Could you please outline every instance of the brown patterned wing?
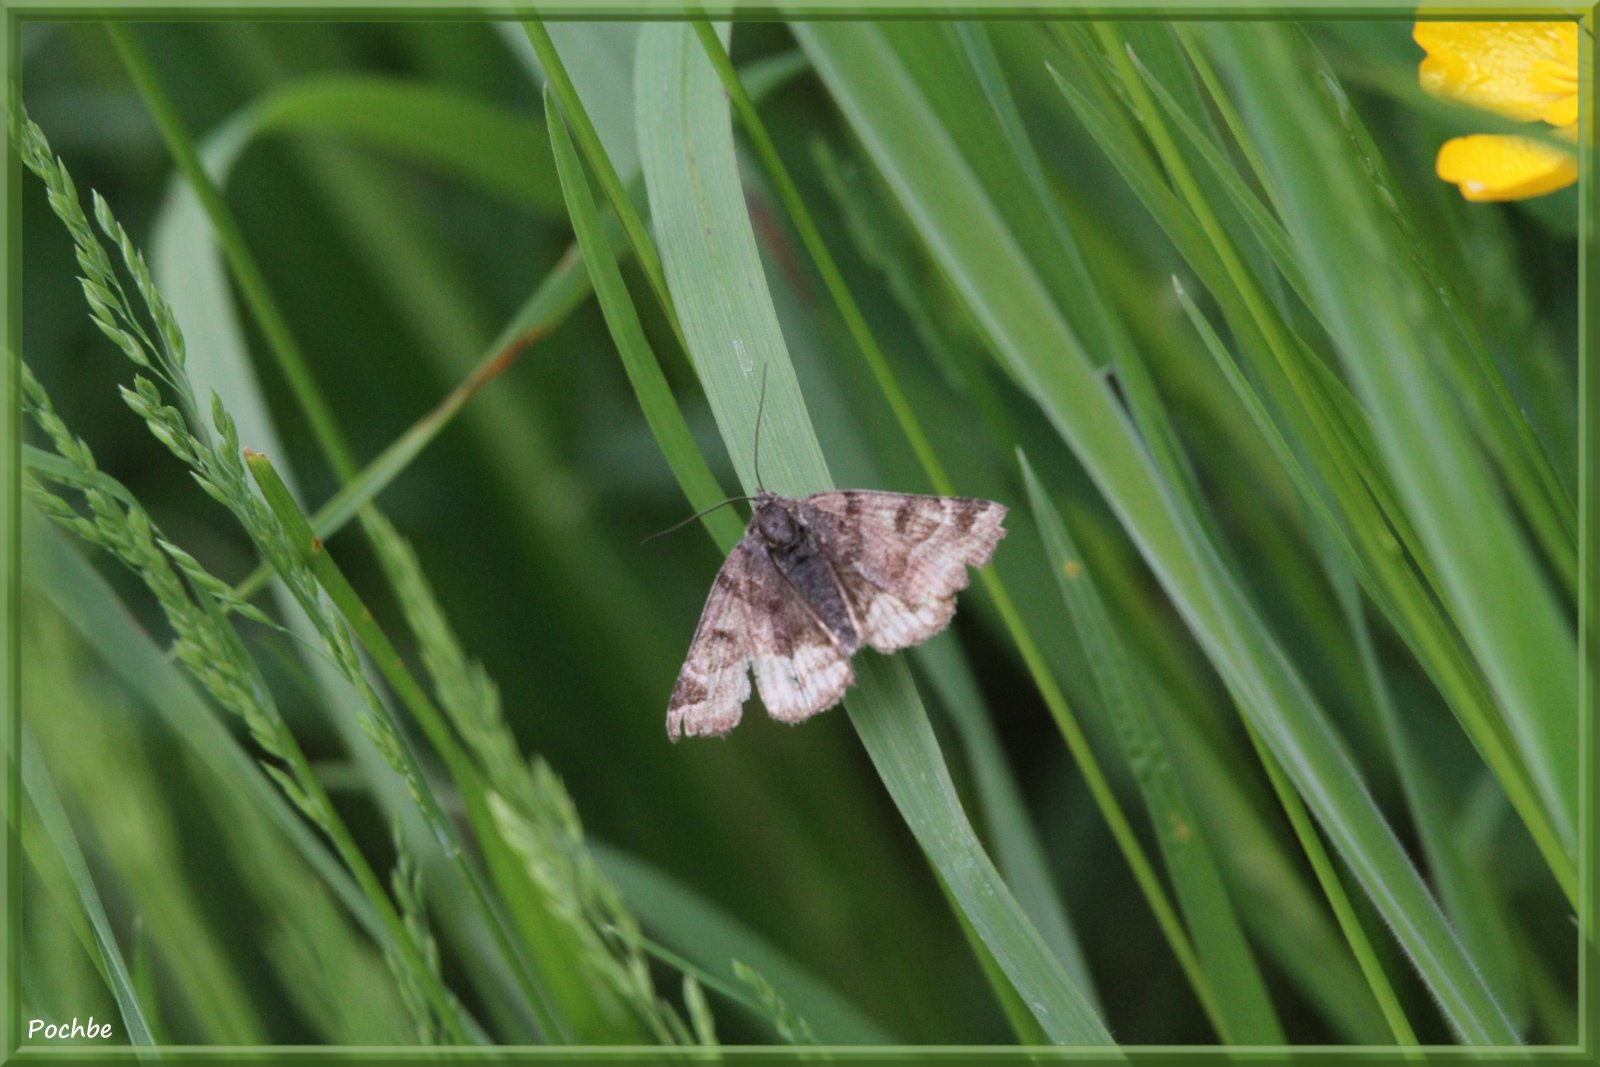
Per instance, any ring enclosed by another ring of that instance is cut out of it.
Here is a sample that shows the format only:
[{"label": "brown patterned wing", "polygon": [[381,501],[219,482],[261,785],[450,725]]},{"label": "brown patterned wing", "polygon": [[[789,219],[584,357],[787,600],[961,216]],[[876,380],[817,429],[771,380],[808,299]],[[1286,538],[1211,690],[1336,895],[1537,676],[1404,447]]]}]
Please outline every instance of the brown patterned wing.
[{"label": "brown patterned wing", "polygon": [[667,726],[669,738],[727,735],[739,722],[749,693],[752,666],[764,705],[774,719],[795,724],[836,704],[854,679],[849,657],[809,610],[798,593],[770,561],[758,537],[747,535],[731,552],[718,572],[669,703]]},{"label": "brown patterned wing", "polygon": [[792,725],[834,706],[854,680],[849,654],[808,608],[800,594],[772,567],[775,578],[766,603],[751,613],[754,670],[762,701],[772,718]]},{"label": "brown patterned wing", "polygon": [[731,731],[741,718],[743,704],[750,694],[751,619],[766,598],[767,586],[782,580],[755,539],[747,535],[734,547],[717,574],[669,702],[667,729],[669,739],[676,741],[682,736],[722,736]]},{"label": "brown patterned wing", "polygon": [[954,595],[969,583],[968,567],[986,566],[1005,531],[1002,522],[1008,509],[993,501],[872,491],[835,491],[816,494],[802,501],[803,515],[813,535],[820,538],[863,626],[863,636],[879,652],[889,652],[919,644],[945,628],[955,612]]}]

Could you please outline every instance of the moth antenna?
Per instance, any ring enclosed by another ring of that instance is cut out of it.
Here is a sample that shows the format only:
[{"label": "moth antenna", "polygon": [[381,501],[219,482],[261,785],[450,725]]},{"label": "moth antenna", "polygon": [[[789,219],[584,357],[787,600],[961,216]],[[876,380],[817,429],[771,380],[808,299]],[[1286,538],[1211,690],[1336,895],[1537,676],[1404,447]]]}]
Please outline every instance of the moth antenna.
[{"label": "moth antenna", "polygon": [[764,364],[760,391],[759,395],[757,417],[755,427],[753,455],[754,468],[759,492],[765,492],[759,466],[760,442],[760,435],[767,381],[767,373],[770,368],[770,364]]},{"label": "moth antenna", "polygon": [[749,496],[735,496],[726,499],[699,512],[665,529],[646,537],[639,542],[641,545],[675,532],[691,523],[720,508],[739,501],[749,501],[756,498]]}]

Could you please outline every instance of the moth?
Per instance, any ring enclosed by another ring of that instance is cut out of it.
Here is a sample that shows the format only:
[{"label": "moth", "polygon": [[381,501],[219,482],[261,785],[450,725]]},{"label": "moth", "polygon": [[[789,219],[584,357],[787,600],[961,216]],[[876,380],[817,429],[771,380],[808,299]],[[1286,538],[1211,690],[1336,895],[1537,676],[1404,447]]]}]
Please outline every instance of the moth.
[{"label": "moth", "polygon": [[968,567],[986,566],[1004,531],[1005,506],[988,500],[855,490],[821,492],[800,499],[781,496],[762,489],[754,496],[754,517],[716,576],[669,703],[668,737],[726,735],[739,721],[750,692],[752,670],[767,712],[780,721],[796,724],[837,704],[854,680],[851,657],[865,644],[884,654],[915,645],[943,630],[954,616],[955,594],[969,583]]}]

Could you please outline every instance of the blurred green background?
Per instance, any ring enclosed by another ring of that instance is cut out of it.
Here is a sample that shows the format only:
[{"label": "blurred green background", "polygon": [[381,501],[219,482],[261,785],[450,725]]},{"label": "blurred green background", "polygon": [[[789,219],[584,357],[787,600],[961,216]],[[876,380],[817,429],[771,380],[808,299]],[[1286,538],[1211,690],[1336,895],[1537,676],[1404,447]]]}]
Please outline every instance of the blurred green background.
[{"label": "blurred green background", "polygon": [[[561,776],[598,856],[649,937],[713,976],[742,950],[706,931],[718,911],[849,1007],[833,1017],[750,958],[822,1040],[1001,1044],[1029,1036],[985,969],[842,709],[793,729],[771,722],[754,700],[727,741],[665,742],[664,707],[721,554],[696,528],[639,544],[693,510],[645,423],[600,306],[589,296],[474,396],[376,502],[414,549],[461,644],[497,682],[514,741]],[[1516,1032],[1537,1043],[1573,1040],[1576,976],[1571,908],[1535,844],[1399,627],[1366,601],[1373,643],[1365,660],[1327,566],[1332,541],[1185,315],[1174,277],[1234,347],[1229,300],[1212,293],[1050,69],[1116,120],[1156,109],[1282,321],[1337,378],[1339,336],[1314,300],[1304,304],[1221,179],[1160,103],[1117,80],[1116,47],[1083,29],[1004,21],[981,35],[935,23],[883,26],[883,35],[958,141],[1106,383],[1105,401],[1138,411],[1150,386],[1216,545],[1352,753],[1359,774],[1430,886],[1470,882],[1445,908]],[[575,239],[545,133],[541,66],[515,23],[146,23],[131,28],[187,134],[204,149],[243,144],[224,184],[226,202],[357,461],[374,458],[466,378]],[[1146,804],[1078,617],[1066,610],[1014,450],[1023,449],[1076,543],[1208,844],[1271,1001],[1266,1014],[1294,1044],[1396,1041],[1217,673],[1137,546],[1024,382],[991,355],[990,328],[904,204],[787,25],[748,22],[734,30],[731,54],[890,368],[958,491],[1014,508],[995,566],[1149,855],[1192,935],[1203,923]],[[398,1043],[417,1039],[416,1010],[370,940],[234,779],[178,738],[151,698],[81,632],[87,617],[137,643],[123,610],[162,647],[169,625],[135,576],[42,523],[29,527],[23,625],[25,722],[107,914],[92,922],[49,834],[30,834],[22,908],[24,1017],[119,1017],[91,930],[115,936],[158,1039],[182,1043]],[[1224,1007],[1203,1006],[1027,670],[990,591],[974,584],[939,652],[910,661],[964,803],[1034,924],[1078,946],[1106,1026],[1124,1044],[1216,1043],[1232,981],[1200,947]],[[1468,205],[1431,171],[1437,145],[1473,120],[1417,95],[1409,22],[1295,27],[1370,138],[1381,187],[1452,299],[1568,493],[1576,483],[1576,192],[1513,205]],[[311,510],[341,484],[236,286],[217,292],[208,226],[173,222],[174,160],[108,34],[95,23],[25,25],[22,100],[85,197],[96,189],[148,256],[195,353],[224,335],[187,317],[192,299],[234,308],[254,381],[206,370],[197,387],[259,397],[277,432],[259,443],[241,417],[241,444],[266,450]],[[23,358],[104,471],[126,485],[164,534],[229,583],[254,570],[257,550],[118,396],[132,368],[86,316],[71,242],[31,176],[22,188]],[[933,491],[765,172],[740,137],[745,203],[800,388],[837,485]],[[336,807],[380,873],[394,861],[388,802],[374,801],[371,766],[302,640],[248,621],[237,628]],[[497,1042],[536,1035],[475,928],[444,913],[465,906],[426,853],[420,860],[444,981]],[[551,25],[619,171],[632,169],[635,24]],[[1114,30],[1253,190],[1262,186],[1171,27],[1128,23]],[[697,376],[632,255],[620,269],[685,421],[727,493],[739,486]],[[1334,863],[1401,1013],[1424,1044],[1459,1038],[1334,842]],[[332,556],[413,665],[420,653],[367,539],[354,526],[328,540]],[[1493,469],[1494,499],[1571,623],[1576,598],[1504,467]],[[725,1043],[777,1040],[774,1006],[739,1004],[712,985],[711,1008]],[[61,605],[86,559],[112,590],[75,622]],[[1066,232],[1101,292],[1080,299],[1056,238]],[[1376,670],[1410,741],[1398,756],[1370,682]],[[413,732],[452,823],[467,826],[447,776]],[[1000,771],[1021,807],[995,809],[978,764]],[[1104,332],[1141,353],[1139,378],[1095,343]],[[676,1003],[678,961],[651,962],[657,988]],[[1421,839],[1426,819],[1448,845],[1450,872]],[[1006,827],[1023,831],[1033,864],[1005,851]],[[1295,231],[1291,257],[1334,256]],[[976,688],[948,680],[959,647]],[[1235,97],[1247,82],[1212,48]],[[1392,354],[1442,374],[1422,350]],[[950,715],[953,692],[982,723]],[[1428,786],[1407,791],[1408,759]]]}]

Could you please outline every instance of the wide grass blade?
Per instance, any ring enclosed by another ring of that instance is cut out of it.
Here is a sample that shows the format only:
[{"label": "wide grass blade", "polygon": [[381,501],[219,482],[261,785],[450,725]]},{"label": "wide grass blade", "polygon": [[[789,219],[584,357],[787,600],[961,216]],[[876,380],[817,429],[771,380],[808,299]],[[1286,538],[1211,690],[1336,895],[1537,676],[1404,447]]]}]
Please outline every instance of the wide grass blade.
[{"label": "wide grass blade", "polygon": [[1185,794],[1127,652],[1064,521],[1024,455],[1018,453],[1032,510],[1079,642],[1083,644],[1101,696],[1101,704],[1113,722],[1127,762],[1139,786],[1206,976],[1223,1041],[1230,1044],[1280,1045],[1285,1039],[1271,1000],[1207,844],[1207,836]]},{"label": "wide grass blade", "polygon": [[[34,758],[32,769],[50,778],[75,807],[84,851],[92,854],[105,885],[115,886],[113,911],[135,916],[130,941],[151,937],[163,945],[167,958],[184,961],[160,992],[137,985],[143,1002],[179,1006],[203,1041],[227,1044],[261,1044],[271,1031],[269,1016],[250,992],[255,983],[237,967],[238,946],[219,936],[204,906],[209,887],[201,873],[185,869],[180,831],[190,828],[170,799],[172,786],[187,779],[186,769],[127,756],[142,751],[150,733],[133,705],[116,694],[100,694],[91,665],[63,635],[58,619],[45,614],[23,639],[28,666],[23,697],[29,713],[24,752]],[[124,809],[114,815],[85,801],[100,787],[121,799]],[[161,1020],[151,1017],[151,1031],[159,1036]]]},{"label": "wide grass blade", "polygon": [[[1338,110],[1367,175],[1378,185],[1387,220],[1401,224],[1403,247],[1393,251],[1404,262],[1418,261],[1427,280],[1416,279],[1416,307],[1435,310],[1430,325],[1420,329],[1449,355],[1436,361],[1466,404],[1478,435],[1491,446],[1510,486],[1561,575],[1571,581],[1571,538],[1562,533],[1563,496],[1521,413],[1507,402],[1506,388],[1488,361],[1473,318],[1448,289],[1429,246],[1394,206],[1406,198],[1390,179],[1365,130],[1346,106]],[[1365,489],[1344,495],[1344,507],[1359,545],[1365,540],[1365,563],[1354,561],[1372,593],[1418,652],[1507,789],[1569,895],[1573,894],[1571,863],[1552,839],[1561,834],[1529,794],[1528,770],[1511,752],[1481,682],[1466,664],[1456,635],[1435,608],[1431,593],[1418,588],[1410,569],[1394,565],[1384,544],[1391,535],[1383,523],[1359,522],[1366,505]],[[1345,448],[1403,543],[1438,590],[1437,568],[1396,498],[1366,418],[1344,386],[1301,346],[1301,374],[1310,373],[1310,417],[1320,405],[1335,411],[1333,449]],[[1322,315],[1284,232],[1197,126],[1134,56],[1129,60],[1142,76],[1142,84],[1162,105],[1162,114],[1148,117],[1152,129],[1169,119],[1229,192],[1279,271],[1313,311]],[[1260,181],[1275,189],[1250,136],[1187,26],[1180,36]],[[1314,442],[1319,430],[1290,401],[1279,406],[1301,442]],[[1337,489],[1341,472],[1324,464],[1327,483]],[[1306,494],[1313,507],[1323,507],[1314,489]],[[1274,382],[1273,370],[1261,365],[1262,378]],[[1446,318],[1439,298],[1454,307]]]},{"label": "wide grass blade", "polygon": [[1527,1017],[1526,993],[1511,944],[1510,915],[1495,902],[1496,886],[1467,867],[1451,821],[1447,790],[1436,769],[1421,756],[1412,727],[1406,721],[1385,674],[1353,577],[1331,560],[1328,565],[1372,691],[1372,701],[1383,728],[1428,866],[1446,911],[1510,1017],[1521,1028]]},{"label": "wide grass blade", "polygon": [[743,531],[738,519],[729,511],[713,510],[726,496],[697,447],[645,334],[608,243],[600,215],[562,117],[549,89],[545,98],[547,123],[561,186],[579,245],[615,344],[655,439],[695,512],[705,512],[703,518],[715,540],[732,544]]},{"label": "wide grass blade", "polygon": [[1309,690],[1170,488],[1162,484],[1126,420],[925,96],[895,55],[891,27],[856,23],[812,23],[795,29],[839,106],[897,195],[929,250],[955,284],[1006,370],[1041,407],[1093,478],[1245,711],[1393,929],[1457,1031],[1471,1043],[1512,1044],[1518,1039],[1375,804],[1347,751]]},{"label": "wide grass blade", "polygon": [[22,785],[31,803],[31,812],[37,816],[69,876],[94,936],[94,942],[110,988],[117,1002],[128,1038],[134,1045],[150,1045],[154,1042],[125,960],[98,890],[50,775],[31,736],[23,731],[21,757]]},{"label": "wide grass blade", "polygon": [[[1344,385],[1295,334],[1295,328],[1278,311],[1198,184],[1166,121],[1182,114],[1132,55],[1123,53],[1116,29],[1099,27],[1108,55],[1103,64],[1120,71],[1123,93],[1144,103],[1139,120],[1160,149],[1164,170],[1133,148],[1136,140],[1125,117],[1120,123],[1086,98],[1085,92],[1058,75],[1055,79],[1079,116],[1222,307],[1268,405],[1257,404],[1247,383],[1219,356],[1223,370],[1272,443],[1293,443],[1294,451],[1284,465],[1333,544],[1340,545],[1366,589],[1417,654],[1509,794],[1569,899],[1576,897],[1576,875],[1558,827],[1554,825],[1463,641],[1437,604],[1439,582],[1430,554],[1396,495],[1392,477],[1380,459],[1368,420]],[[1289,250],[1259,205],[1243,212],[1280,271],[1300,289],[1307,285],[1297,259],[1277,259]],[[1239,132],[1231,101],[1220,95],[1217,106]],[[1190,50],[1210,86],[1217,84],[1201,52]],[[1225,166],[1214,152],[1199,151],[1198,158],[1213,169]],[[1196,144],[1205,139],[1191,122],[1176,122]],[[1252,161],[1258,156],[1250,137],[1241,136],[1241,148]],[[1226,183],[1243,202],[1253,196],[1235,180]],[[1075,35],[1061,34],[1062,43],[1086,55]],[[1166,185],[1169,172],[1184,195],[1183,204]],[[1453,338],[1457,327],[1444,324],[1435,333]],[[1423,286],[1422,307],[1433,302],[1431,288]]]},{"label": "wide grass blade", "polygon": [[[954,482],[837,264],[721,40],[709,23],[695,22],[695,30],[729,97],[775,190],[869,370],[871,377],[935,494],[959,495]],[[978,577],[1066,744],[1185,973],[1199,985],[1199,973],[1193,953],[1172,906],[1032,632],[1018,610],[1015,599],[996,569],[985,569]],[[1036,922],[1044,921],[1050,928],[1046,934],[1070,969],[1078,955],[1063,911],[1049,900],[1040,868],[1030,862],[1026,842],[1012,837],[1016,850],[1008,853],[1031,888],[1022,901]],[[979,707],[962,708],[963,733],[989,800],[1004,805],[1011,792],[999,779],[1005,773],[983,738],[989,728]],[[1080,261],[1071,272],[1069,287],[1085,292],[1086,304],[1096,303],[1092,281]],[[1004,85],[990,82],[998,110],[1009,115]],[[1104,328],[1120,337],[1103,311]],[[1066,225],[1057,215],[1050,215],[1058,229]],[[967,378],[977,392],[982,390],[977,378]],[[953,682],[956,673],[945,671],[945,680]],[[1209,998],[1204,989],[1196,991],[1203,1001]],[[1020,136],[1020,131],[1008,125],[1011,136]]]},{"label": "wide grass blade", "polygon": [[1290,234],[1299,246],[1317,251],[1303,259],[1308,282],[1348,374],[1371,414],[1373,430],[1389,470],[1439,574],[1443,596],[1490,683],[1562,839],[1572,849],[1575,840],[1579,750],[1574,712],[1577,654],[1573,634],[1522,535],[1507,516],[1498,490],[1455,401],[1434,369],[1430,353],[1438,346],[1407,301],[1397,298],[1420,284],[1372,183],[1354,157],[1334,99],[1291,70],[1305,70],[1312,62],[1310,50],[1298,30],[1264,25],[1230,32],[1208,32],[1207,38],[1239,85],[1240,107],[1268,167]]},{"label": "wide grass blade", "polygon": [[[763,477],[772,490],[797,495],[832,487],[821,448],[810,425],[766,286],[737,175],[727,101],[719,81],[687,26],[651,25],[641,33],[637,82],[640,148],[667,280],[694,362],[743,485],[756,488],[752,449],[759,383],[766,379]],[[1064,1044],[1107,1044],[1111,1039],[1096,1014],[1026,918],[977,841],[956,796],[924,710],[903,662],[863,655],[857,663],[858,683],[845,704],[886,788],[973,927],[1052,1040]]]},{"label": "wide grass blade", "polygon": [[991,717],[993,709],[983,696],[966,655],[955,636],[947,633],[934,638],[913,653],[918,670],[926,677],[960,739],[996,864],[1026,913],[1085,995],[1100,1003],[1076,930],[1054,881],[1045,848]]},{"label": "wide grass blade", "polygon": [[[534,407],[557,411],[561,402],[530,396],[513,381],[475,394],[462,420],[478,439],[486,470],[501,484],[510,524],[527,537],[526,558],[546,568],[547,625],[575,651],[574,660],[603,645],[613,654],[607,667],[593,676],[601,705],[637,707],[673,655],[668,629],[648,618],[657,601],[639,596],[637,583],[644,581],[638,552],[622,559],[610,551],[605,531],[595,536],[585,505],[572,503],[594,493],[592,484],[567,475],[569,458],[554,451]],[[422,338],[427,354],[454,365],[467,353],[483,351],[486,338],[460,328],[471,320],[452,304],[455,288],[451,265],[430,250],[427,233],[418,231],[416,206],[359,155],[319,144],[298,154],[312,180],[326,196],[346,239],[367,262],[381,289],[386,289],[398,316]],[[588,294],[588,270],[570,253],[558,263],[544,287],[509,324],[464,385],[483,379],[504,363],[509,346],[560,321],[572,304]],[[631,51],[580,71],[584,49],[575,60],[567,47],[613,27],[571,24],[552,29],[584,92],[614,105],[618,98],[604,90],[613,83],[631,87]],[[727,786],[686,768],[673,773],[677,781],[659,786],[713,810]],[[445,409],[462,398],[458,390],[397,445],[409,451],[431,438],[450,416]],[[406,456],[393,450],[381,458],[383,477],[391,476]],[[471,913],[470,907],[441,906],[443,923]],[[616,115],[600,114],[595,117],[606,145]],[[860,802],[842,793],[830,807],[837,815]],[[526,894],[507,891],[507,906],[526,910]],[[473,965],[490,963],[494,954],[467,949]],[[632,139],[631,91],[624,128]],[[465,370],[450,366],[447,372],[453,379]],[[883,903],[883,912],[895,913],[894,904]],[[366,494],[376,482],[362,480]],[[482,945],[483,936],[463,944]]]},{"label": "wide grass blade", "polygon": [[511,203],[555,217],[562,211],[562,200],[547,142],[530,129],[528,118],[445,86],[370,75],[339,74],[300,78],[254,102],[242,117],[255,137],[279,131],[336,136],[413,160],[479,187]]}]

